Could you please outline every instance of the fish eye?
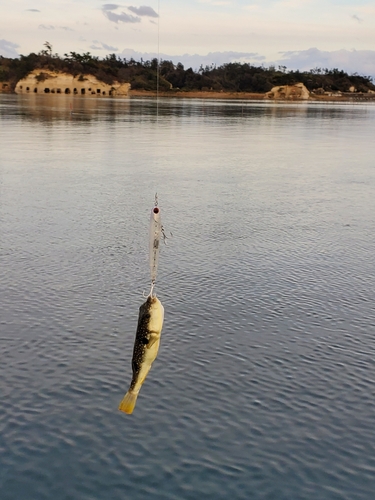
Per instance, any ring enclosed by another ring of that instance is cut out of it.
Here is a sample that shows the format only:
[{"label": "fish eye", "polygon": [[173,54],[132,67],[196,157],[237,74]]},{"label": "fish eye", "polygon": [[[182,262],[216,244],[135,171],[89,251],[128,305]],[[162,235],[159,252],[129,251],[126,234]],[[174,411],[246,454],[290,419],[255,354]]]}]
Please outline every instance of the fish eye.
[{"label": "fish eye", "polygon": [[159,208],[158,207],[154,207],[153,212],[154,214],[158,214],[159,212]]},{"label": "fish eye", "polygon": [[143,344],[146,345],[149,343],[149,339],[145,338],[143,338],[142,341]]}]

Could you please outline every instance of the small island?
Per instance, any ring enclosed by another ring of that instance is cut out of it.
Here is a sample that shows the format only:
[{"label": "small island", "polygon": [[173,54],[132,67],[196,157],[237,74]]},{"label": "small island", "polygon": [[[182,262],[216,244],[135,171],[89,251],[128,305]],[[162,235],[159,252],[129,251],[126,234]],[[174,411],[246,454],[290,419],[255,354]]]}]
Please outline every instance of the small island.
[{"label": "small island", "polygon": [[221,65],[201,66],[197,71],[190,68],[185,69],[181,63],[175,64],[171,61],[153,59],[149,61],[139,61],[122,59],[113,54],[101,59],[88,53],[80,54],[72,52],[61,57],[57,54],[53,54],[51,45],[46,41],[46,49],[36,54],[22,55],[18,58],[7,58],[0,56],[0,92],[16,93],[75,94],[93,97],[137,96],[190,97],[202,98],[259,99],[296,101],[305,100],[375,100],[375,87],[370,76],[350,75],[341,70],[316,68],[308,71],[290,71],[284,66],[257,67],[247,63],[238,63],[234,62]]}]

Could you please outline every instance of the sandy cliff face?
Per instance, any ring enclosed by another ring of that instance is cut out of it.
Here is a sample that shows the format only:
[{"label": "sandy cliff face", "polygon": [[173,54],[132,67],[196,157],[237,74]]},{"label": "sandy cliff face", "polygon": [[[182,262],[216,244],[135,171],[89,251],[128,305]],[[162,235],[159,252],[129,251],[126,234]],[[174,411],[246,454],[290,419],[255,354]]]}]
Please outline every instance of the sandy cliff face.
[{"label": "sandy cliff face", "polygon": [[297,99],[306,100],[310,98],[309,92],[303,83],[298,83],[294,85],[288,85],[273,87],[270,91],[265,94],[265,98],[272,99],[286,99],[290,100]]},{"label": "sandy cliff face", "polygon": [[110,85],[100,81],[95,77],[91,75],[83,75],[76,77],[70,74],[45,70],[34,70],[23,79],[18,82],[15,89],[16,94],[33,93],[46,93],[69,94],[107,96],[111,95],[126,96],[130,88],[130,83],[125,83],[121,84],[117,82]]}]

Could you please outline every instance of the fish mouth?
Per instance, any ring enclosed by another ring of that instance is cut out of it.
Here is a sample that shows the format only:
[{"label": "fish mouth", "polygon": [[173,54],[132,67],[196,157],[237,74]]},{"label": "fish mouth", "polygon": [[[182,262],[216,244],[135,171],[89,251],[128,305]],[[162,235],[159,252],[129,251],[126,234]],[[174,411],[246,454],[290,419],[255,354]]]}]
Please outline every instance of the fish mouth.
[{"label": "fish mouth", "polygon": [[[148,298],[149,302],[148,303],[149,310],[151,314],[155,312],[156,314],[158,310],[162,315],[164,319],[164,308],[161,302],[156,295],[152,297],[150,297]],[[152,309],[152,312],[152,313],[151,313],[151,309]]]}]

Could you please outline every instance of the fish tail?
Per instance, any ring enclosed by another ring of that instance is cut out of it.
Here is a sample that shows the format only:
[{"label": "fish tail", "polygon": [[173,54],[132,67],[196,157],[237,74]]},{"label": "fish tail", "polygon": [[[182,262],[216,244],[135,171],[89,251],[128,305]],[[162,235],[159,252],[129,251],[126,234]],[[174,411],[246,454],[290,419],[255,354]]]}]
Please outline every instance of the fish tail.
[{"label": "fish tail", "polygon": [[132,413],[134,409],[138,395],[138,393],[134,392],[133,392],[129,390],[124,397],[121,402],[118,408],[119,410],[124,412],[128,414]]}]

